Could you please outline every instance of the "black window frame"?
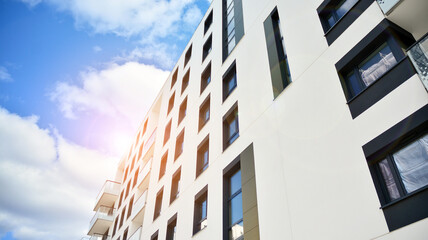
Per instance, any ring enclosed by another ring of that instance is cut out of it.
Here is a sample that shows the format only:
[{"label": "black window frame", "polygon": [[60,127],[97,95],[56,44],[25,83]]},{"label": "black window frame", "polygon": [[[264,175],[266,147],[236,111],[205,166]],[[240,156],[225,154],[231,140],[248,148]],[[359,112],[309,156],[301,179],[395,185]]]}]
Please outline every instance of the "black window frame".
[{"label": "black window frame", "polygon": [[[194,204],[194,208],[193,229],[193,235],[194,235],[208,226],[202,226],[202,223],[208,219],[208,185],[207,185],[199,191],[195,196]],[[204,208],[203,204],[205,201],[205,210],[206,216],[202,219],[203,206]]]},{"label": "black window frame", "polygon": [[183,68],[185,68],[190,60],[191,59],[192,51],[192,43],[187,50],[185,55],[184,64]]},{"label": "black window frame", "polygon": [[204,62],[207,57],[208,57],[212,50],[212,33],[205,42],[203,46],[202,57],[202,62]]},{"label": "black window frame", "polygon": [[181,95],[183,94],[189,85],[190,77],[190,67],[185,74],[182,79],[182,84]]},{"label": "black window frame", "polygon": [[158,240],[158,236],[159,230],[157,230],[151,235],[150,240]]},{"label": "black window frame", "polygon": [[200,93],[201,95],[210,83],[212,79],[211,78],[211,61],[210,61],[205,68],[201,75],[201,80]]},{"label": "black window frame", "polygon": [[[175,152],[174,157],[174,161],[176,161],[181,155],[184,151],[184,140],[185,130],[183,127],[183,129],[178,135],[176,139]],[[179,151],[180,150],[182,151]]]},{"label": "black window frame", "polygon": [[170,206],[178,197],[179,199],[180,191],[181,173],[181,167],[179,167],[173,175],[171,181],[170,201]]},{"label": "black window frame", "polygon": [[173,75],[172,74],[171,85],[170,89],[172,89],[177,81],[178,77],[178,70],[179,68],[177,67]]},{"label": "black window frame", "polygon": [[[239,116],[238,106],[238,102],[235,102],[235,103],[228,111],[223,117],[223,151],[224,151],[238,139],[240,135],[239,132],[239,119],[238,114]],[[235,133],[230,136],[229,135],[230,126],[232,122],[236,122],[236,129]]]},{"label": "black window frame", "polygon": [[381,173],[378,168],[378,163],[394,152],[398,151],[420,137],[428,133],[428,105],[424,106],[367,143],[362,147],[379,200],[383,212],[390,232],[428,217],[428,208],[425,206],[428,201],[428,185],[391,201],[388,193],[383,181]]},{"label": "black window frame", "polygon": [[204,22],[204,36],[207,33],[213,22],[213,10],[211,10],[211,11],[207,17]]},{"label": "black window frame", "polygon": [[[410,60],[404,52],[406,48],[416,41],[411,34],[388,20],[384,19],[358,43],[335,64],[346,101],[350,110],[352,118],[355,118],[365,111],[416,73],[416,72]],[[347,74],[362,62],[385,42],[389,44],[397,63],[371,84],[364,89],[358,94],[350,98],[348,92],[345,80]]]},{"label": "black window frame", "polygon": [[[236,59],[229,67],[223,75],[222,79],[223,89],[223,102],[230,96],[237,87],[237,76],[236,63]],[[234,82],[233,88],[229,89],[229,82],[232,81]]]},{"label": "black window frame", "polygon": [[[197,155],[196,174],[196,178],[198,178],[209,166],[209,133],[201,142],[198,146],[197,149]],[[205,153],[208,152],[207,155],[207,160],[205,164]]]},{"label": "black window frame", "polygon": [[[198,128],[198,132],[207,124],[210,119],[211,112],[210,95],[210,93],[199,107],[199,119]],[[208,118],[206,119],[205,117],[207,113],[208,111]]]},{"label": "black window frame", "polygon": [[163,191],[164,190],[163,187],[157,192],[156,196],[154,210],[153,221],[155,221],[161,214],[162,209]]},{"label": "black window frame", "polygon": [[174,106],[175,98],[175,91],[170,97],[168,102],[167,117],[172,110]]},{"label": "black window frame", "polygon": [[176,240],[178,239],[174,238],[174,232],[176,235],[177,227],[177,213],[176,213],[168,220],[167,224],[166,239],[167,240]]},{"label": "black window frame", "polygon": [[186,96],[180,105],[179,112],[178,120],[178,124],[176,125],[181,125],[179,124],[183,121],[187,114],[187,104],[188,106],[187,96]]}]

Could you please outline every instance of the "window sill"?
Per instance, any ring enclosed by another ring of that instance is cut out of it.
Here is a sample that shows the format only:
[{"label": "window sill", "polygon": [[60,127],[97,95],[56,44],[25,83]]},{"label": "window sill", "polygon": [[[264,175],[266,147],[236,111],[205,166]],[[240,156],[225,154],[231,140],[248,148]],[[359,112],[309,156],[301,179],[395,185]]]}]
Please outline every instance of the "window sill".
[{"label": "window sill", "polygon": [[[227,144],[228,145],[224,146],[223,151],[223,153],[235,142],[239,139],[240,135],[239,134],[239,132],[237,133],[233,136],[232,137],[232,138],[236,137],[235,138],[231,143],[227,143]],[[236,134],[238,134],[238,136],[235,137]]]},{"label": "window sill", "polygon": [[426,186],[414,191],[411,193],[407,195],[394,200],[388,203],[381,206],[380,209],[385,209],[391,206],[399,203],[420,193],[428,189],[428,185],[426,185]]},{"label": "window sill", "polygon": [[[193,233],[192,238],[194,237],[207,228],[208,228],[208,225],[203,228],[199,230],[195,233]],[[204,220],[207,219],[206,217]]]}]

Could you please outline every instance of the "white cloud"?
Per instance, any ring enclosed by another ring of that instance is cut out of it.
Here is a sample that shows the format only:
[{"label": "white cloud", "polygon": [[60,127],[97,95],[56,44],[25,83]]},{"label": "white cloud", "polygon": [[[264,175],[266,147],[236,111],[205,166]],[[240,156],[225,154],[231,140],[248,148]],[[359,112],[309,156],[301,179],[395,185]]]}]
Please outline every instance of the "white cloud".
[{"label": "white cloud", "polygon": [[0,83],[1,81],[5,82],[9,82],[13,81],[13,80],[10,74],[6,68],[2,66],[0,66]]},{"label": "white cloud", "polygon": [[103,49],[99,46],[94,46],[93,49],[94,52],[101,52],[102,50]]},{"label": "white cloud", "polygon": [[183,21],[187,24],[192,27],[196,27],[196,24],[202,19],[202,15],[201,11],[196,5],[192,5],[185,13],[183,17]]},{"label": "white cloud", "polygon": [[15,238],[24,240],[31,239],[79,239],[88,232],[88,224],[93,214],[92,210],[96,195],[105,179],[112,176],[117,159],[77,145],[68,141],[58,134],[41,128],[37,125],[37,117],[32,116],[25,118],[11,113],[0,107],[0,141],[1,151],[0,164],[0,193],[0,236],[8,232],[13,232]]}]

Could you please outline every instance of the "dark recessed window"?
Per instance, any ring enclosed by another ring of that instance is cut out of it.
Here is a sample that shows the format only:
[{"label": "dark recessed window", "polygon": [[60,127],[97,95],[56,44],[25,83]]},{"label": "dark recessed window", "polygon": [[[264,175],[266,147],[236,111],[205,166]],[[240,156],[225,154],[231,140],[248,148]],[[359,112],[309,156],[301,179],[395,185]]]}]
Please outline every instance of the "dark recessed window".
[{"label": "dark recessed window", "polygon": [[191,44],[185,55],[184,63],[184,67],[185,67],[191,58],[192,50],[192,46]]},{"label": "dark recessed window", "polygon": [[183,77],[182,82],[182,87],[181,94],[183,94],[183,93],[186,89],[189,84],[190,72],[190,68]]},{"label": "dark recessed window", "polygon": [[185,130],[184,128],[178,136],[176,140],[175,153],[175,160],[181,155],[184,149],[184,134]]},{"label": "dark recessed window", "polygon": [[235,240],[242,239],[244,233],[243,216],[242,194],[241,183],[241,172],[239,168],[238,170],[226,178],[227,187],[226,206],[225,206],[228,210],[229,215],[228,220],[228,230],[229,240]]},{"label": "dark recessed window", "polygon": [[291,77],[286,53],[285,48],[284,40],[281,29],[281,25],[277,9],[275,8],[268,18],[264,22],[265,35],[267,46],[269,63],[274,96],[276,98],[288,85],[291,81]]},{"label": "dark recessed window", "polygon": [[154,233],[153,233],[150,239],[151,240],[158,240],[158,230]]},{"label": "dark recessed window", "polygon": [[134,196],[132,196],[129,202],[128,207],[127,220],[131,215],[134,201]]},{"label": "dark recessed window", "polygon": [[202,94],[202,93],[211,81],[211,61],[207,66],[203,72],[201,76],[201,89],[200,93]]},{"label": "dark recessed window", "polygon": [[147,129],[148,121],[148,119],[147,119],[144,124],[143,129],[143,135]]},{"label": "dark recessed window", "polygon": [[193,234],[195,234],[206,227],[207,225],[207,202],[208,186],[206,186],[195,196],[194,211],[194,217]]},{"label": "dark recessed window", "polygon": [[235,62],[233,62],[233,63],[226,72],[223,77],[223,100],[224,102],[227,98],[236,87],[237,85],[236,66]]},{"label": "dark recessed window", "polygon": [[168,108],[167,115],[170,113],[174,106],[175,95],[175,91],[170,98],[168,104]]},{"label": "dark recessed window", "polygon": [[124,190],[122,190],[122,191],[119,198],[118,208],[120,208],[120,206],[121,206],[124,193]]},{"label": "dark recessed window", "polygon": [[174,73],[172,77],[171,84],[171,90],[175,84],[177,80],[178,74],[178,66]]},{"label": "dark recessed window", "polygon": [[322,16],[322,21],[323,21],[325,25],[325,29],[329,30],[332,27],[353,7],[358,0],[343,0],[339,1],[335,4],[331,6],[329,10],[325,11],[325,12]]},{"label": "dark recessed window", "polygon": [[161,160],[159,174],[159,180],[163,177],[166,171],[167,160],[168,156],[168,151],[162,156]]},{"label": "dark recessed window", "polygon": [[212,49],[212,34],[207,40],[203,46],[202,62],[203,61],[204,61],[211,51]]},{"label": "dark recessed window", "polygon": [[204,35],[207,32],[211,25],[213,21],[213,12],[212,10],[206,19],[204,23]]},{"label": "dark recessed window", "polygon": [[236,102],[229,111],[223,118],[223,148],[224,150],[229,146],[238,138],[239,134],[238,113],[238,107]]},{"label": "dark recessed window", "polygon": [[171,119],[165,128],[164,136],[164,140],[163,145],[165,145],[168,141],[170,137],[171,129]]},{"label": "dark recessed window", "polygon": [[163,190],[163,188],[157,193],[155,205],[154,214],[153,220],[154,220],[160,215],[162,206]]},{"label": "dark recessed window", "polygon": [[127,238],[128,236],[128,226],[124,231],[122,239],[129,239]]},{"label": "dark recessed window", "polygon": [[178,125],[180,124],[185,117],[186,116],[187,108],[187,96],[183,101],[180,106],[179,112]]},{"label": "dark recessed window", "polygon": [[243,36],[244,34],[244,28],[242,6],[242,0],[223,0],[223,62],[227,58],[232,51]]},{"label": "dark recessed window", "polygon": [[132,186],[132,189],[136,186],[138,178],[139,170],[139,169],[138,167],[134,174],[134,178]]},{"label": "dark recessed window", "polygon": [[208,96],[201,105],[199,111],[199,130],[201,130],[209,120],[210,118],[210,95],[208,95]]},{"label": "dark recessed window", "polygon": [[208,168],[209,164],[209,136],[207,136],[200,144],[198,147],[197,153],[197,157],[196,176],[197,177],[204,171]]},{"label": "dark recessed window", "polygon": [[174,174],[172,178],[171,188],[170,203],[171,204],[174,200],[178,198],[180,193],[180,186],[181,172],[181,168],[179,168]]},{"label": "dark recessed window", "polygon": [[122,227],[124,220],[125,217],[126,205],[122,210],[120,223],[119,224],[119,228],[117,229],[120,229]]},{"label": "dark recessed window", "polygon": [[177,228],[177,214],[176,214],[168,220],[167,230],[166,239],[167,240],[177,240],[176,234]]},{"label": "dark recessed window", "polygon": [[112,237],[114,237],[116,233],[117,229],[116,230],[118,221],[118,216],[116,216],[113,227]]},{"label": "dark recessed window", "polygon": [[125,198],[123,199],[126,199],[129,193],[130,189],[131,181],[128,181],[128,183],[126,189]]}]

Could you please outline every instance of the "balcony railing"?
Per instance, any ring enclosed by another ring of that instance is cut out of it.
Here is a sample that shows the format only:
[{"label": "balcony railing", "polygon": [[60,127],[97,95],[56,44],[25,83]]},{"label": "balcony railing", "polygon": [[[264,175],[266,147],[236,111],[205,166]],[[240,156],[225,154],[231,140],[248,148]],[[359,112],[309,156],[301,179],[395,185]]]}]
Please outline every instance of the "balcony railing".
[{"label": "balcony railing", "polygon": [[140,187],[140,186],[143,182],[146,177],[150,171],[151,170],[151,166],[152,158],[151,159],[147,161],[146,165],[142,168],[138,175],[138,182],[137,186]]},{"label": "balcony railing", "polygon": [[137,200],[134,204],[133,208],[132,209],[132,219],[136,219],[134,218],[138,216],[136,215],[140,215],[140,213],[145,206],[147,198],[147,189]]},{"label": "balcony railing", "polygon": [[426,34],[426,35],[408,49],[408,55],[412,62],[426,90],[428,91],[428,34]]},{"label": "balcony railing", "polygon": [[103,186],[96,199],[96,204],[94,208],[94,212],[95,211],[97,210],[99,206],[104,205],[109,206],[114,204],[114,202],[117,198],[120,192],[120,187],[121,183],[108,180],[107,180]]},{"label": "balcony railing", "polygon": [[97,234],[97,233],[93,235],[88,239],[91,240],[111,240],[111,237],[107,235]]},{"label": "balcony railing", "polygon": [[127,239],[130,240],[140,240],[141,232],[141,227],[140,227]]},{"label": "balcony railing", "polygon": [[391,10],[402,0],[377,0],[378,3],[384,14],[388,14],[390,10]]},{"label": "balcony railing", "polygon": [[110,207],[104,206],[100,206],[96,212],[94,216],[90,222],[89,229],[90,229],[88,235],[94,235],[95,233],[106,232],[110,226],[113,221],[115,210],[115,209]]}]

